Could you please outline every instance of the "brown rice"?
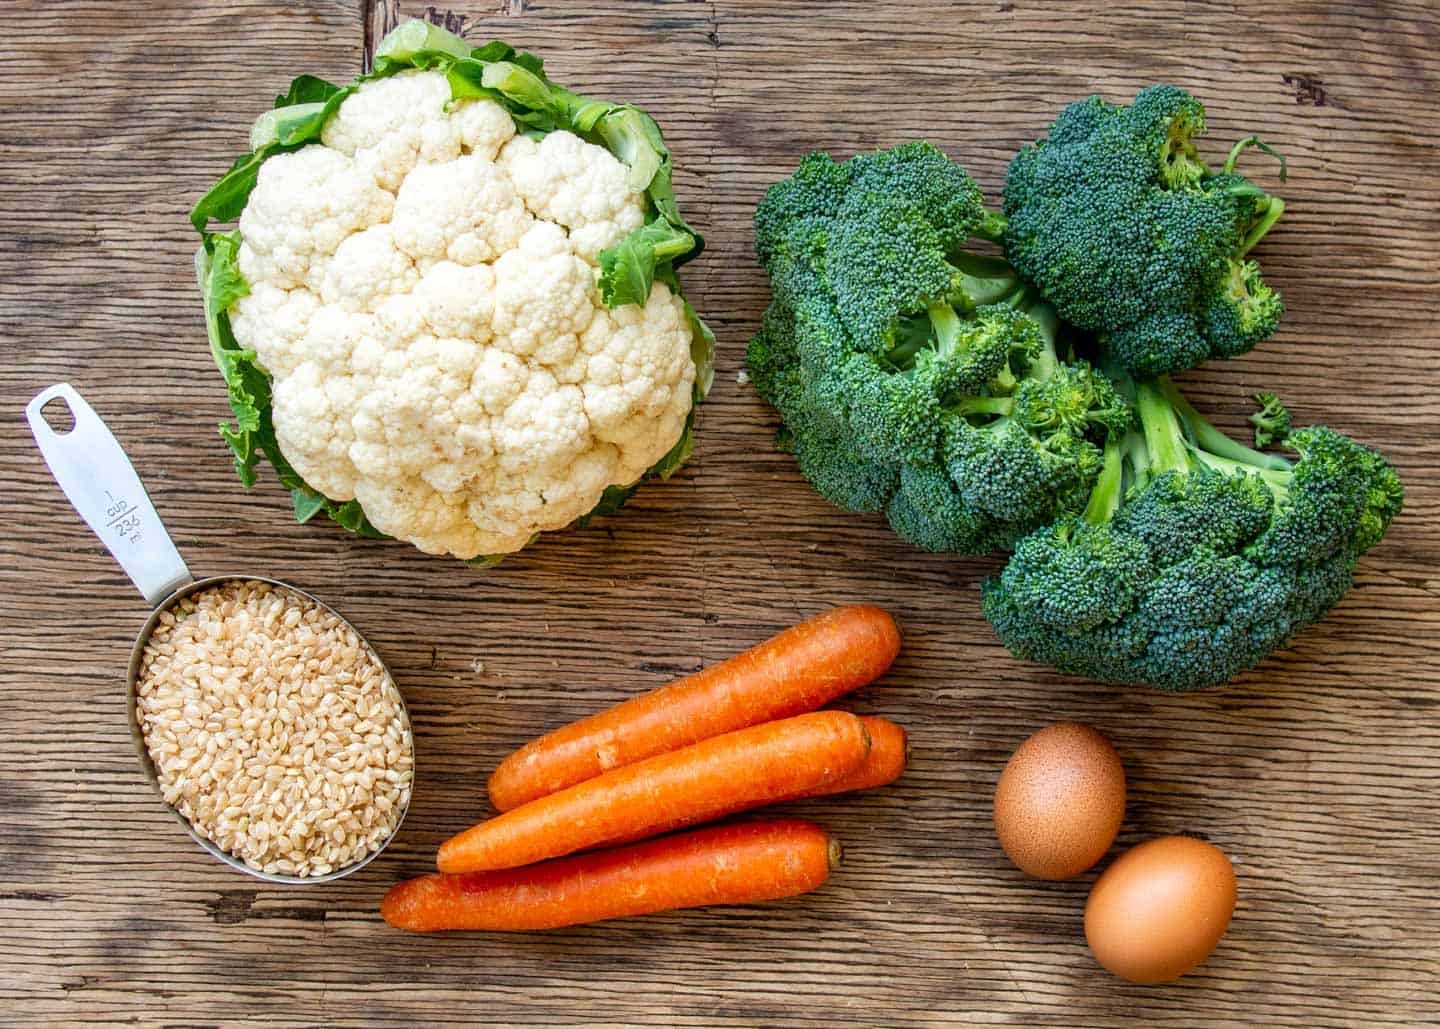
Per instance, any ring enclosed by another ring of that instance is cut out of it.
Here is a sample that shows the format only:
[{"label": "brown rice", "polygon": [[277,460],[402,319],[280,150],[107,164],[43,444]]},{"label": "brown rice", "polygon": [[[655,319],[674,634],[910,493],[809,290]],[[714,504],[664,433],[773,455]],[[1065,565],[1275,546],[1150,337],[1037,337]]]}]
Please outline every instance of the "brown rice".
[{"label": "brown rice", "polygon": [[233,581],[199,592],[164,612],[143,654],[137,690],[137,716],[165,798],[203,836],[258,871],[301,877],[325,875],[361,860],[389,839],[408,803],[413,773],[413,739],[397,687],[368,646],[342,619],[302,595],[258,581]]}]

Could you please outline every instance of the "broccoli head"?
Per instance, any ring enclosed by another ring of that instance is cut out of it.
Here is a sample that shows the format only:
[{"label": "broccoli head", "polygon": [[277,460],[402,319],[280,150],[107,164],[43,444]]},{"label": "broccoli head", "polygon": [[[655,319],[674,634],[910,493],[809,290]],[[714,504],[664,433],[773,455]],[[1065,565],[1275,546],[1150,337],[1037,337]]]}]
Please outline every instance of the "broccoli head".
[{"label": "broccoli head", "polygon": [[1065,107],[1046,138],[1021,150],[1009,167],[1004,190],[1005,254],[1023,278],[1035,285],[1063,319],[1100,336],[1111,357],[1136,376],[1150,377],[1190,368],[1208,359],[1242,354],[1275,332],[1284,307],[1280,296],[1263,282],[1258,265],[1245,257],[1281,215],[1285,205],[1234,171],[1238,156],[1251,145],[1275,153],[1253,135],[1235,145],[1218,173],[1201,161],[1193,140],[1205,132],[1205,113],[1200,101],[1179,88],[1161,85],[1142,90],[1128,108],[1093,97]]},{"label": "broccoli head", "polygon": [[1138,427],[1107,444],[1102,472],[1081,515],[1064,518],[1021,539],[1003,572],[982,586],[982,608],[1006,646],[1018,655],[1105,681],[1149,684],[1172,691],[1223,683],[1286,644],[1301,629],[1319,620],[1349,589],[1357,559],[1383,536],[1404,501],[1399,477],[1381,456],[1332,429],[1312,427],[1289,432],[1284,441],[1294,460],[1251,450],[1231,440],[1199,415],[1167,379],[1131,385],[1135,393]]},{"label": "broccoli head", "polygon": [[783,418],[777,445],[794,454],[801,471],[824,497],[849,510],[885,513],[899,535],[928,550],[976,553],[1002,548],[1039,525],[1082,508],[1101,469],[1104,441],[1130,424],[1130,408],[1107,378],[1083,363],[1061,360],[1058,320],[1004,261],[963,251],[969,239],[994,237],[996,225],[971,177],[930,143],[913,143],[838,163],[822,153],[806,157],[792,177],[771,189],[755,214],[757,250],[771,278],[773,301],[746,357],[752,382]]}]

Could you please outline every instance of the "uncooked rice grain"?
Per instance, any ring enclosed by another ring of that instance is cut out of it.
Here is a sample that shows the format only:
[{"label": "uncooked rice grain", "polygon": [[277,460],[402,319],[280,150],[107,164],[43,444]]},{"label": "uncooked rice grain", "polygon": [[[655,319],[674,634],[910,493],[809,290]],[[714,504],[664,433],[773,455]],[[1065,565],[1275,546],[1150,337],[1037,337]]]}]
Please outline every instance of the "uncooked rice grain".
[{"label": "uncooked rice grain", "polygon": [[305,877],[325,875],[354,863],[381,847],[396,828],[409,800],[413,775],[413,738],[397,687],[368,646],[341,618],[300,594],[262,582],[236,580],[198,592],[163,613],[143,653],[137,689],[137,716],[165,798],[200,834],[256,871]]}]

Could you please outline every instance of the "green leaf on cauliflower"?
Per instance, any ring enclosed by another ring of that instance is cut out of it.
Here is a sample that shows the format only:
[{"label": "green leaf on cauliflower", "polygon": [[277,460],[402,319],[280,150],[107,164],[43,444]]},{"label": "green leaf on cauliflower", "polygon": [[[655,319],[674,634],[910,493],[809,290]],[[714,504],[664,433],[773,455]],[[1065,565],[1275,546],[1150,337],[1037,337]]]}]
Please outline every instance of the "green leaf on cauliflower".
[{"label": "green leaf on cauliflower", "polygon": [[602,298],[609,307],[613,308],[633,303],[643,305],[649,298],[657,265],[691,252],[695,246],[695,239],[688,231],[677,228],[663,217],[658,217],[629,235],[617,245],[601,252],[599,256],[601,267],[599,286]]},{"label": "green leaf on cauliflower", "polygon": [[190,219],[196,230],[206,236],[210,222],[229,223],[238,218],[257,182],[260,166],[275,154],[291,151],[319,139],[324,125],[354,88],[338,86],[312,75],[302,75],[293,80],[288,92],[276,98],[275,108],[262,114],[251,128],[251,151],[237,158],[225,175],[205,193],[192,209]]},{"label": "green leaf on cauliflower", "polygon": [[[681,292],[675,270],[702,252],[705,240],[682,219],[673,192],[670,154],[657,123],[639,108],[591,100],[549,82],[541,59],[497,40],[476,48],[440,27],[414,20],[389,33],[377,49],[372,69],[347,87],[310,75],[299,76],[252,127],[251,146],[195,204],[190,220],[203,239],[196,258],[212,355],[225,380],[235,423],[221,425],[221,433],[233,452],[238,476],[247,489],[255,483],[260,456],[269,461],[282,485],[291,492],[296,522],[304,523],[322,513],[350,532],[369,538],[389,539],[369,522],[358,500],[336,502],[307,484],[279,449],[273,420],[271,378],[251,350],[239,345],[230,323],[230,308],[250,292],[237,264],[239,232],[211,232],[211,223],[230,224],[243,213],[265,160],[316,142],[341,104],[362,83],[412,69],[443,71],[451,91],[451,103],[480,97],[496,102],[511,116],[519,133],[535,138],[563,129],[609,151],[629,169],[628,184],[646,197],[646,221],[617,244],[599,254],[601,300],[610,308],[646,303],[655,280],[663,281],[683,303],[696,368],[693,401],[703,400],[713,380],[714,337]],[[578,524],[619,509],[645,479],[670,477],[693,453],[693,405],[677,442],[636,484],[610,486]],[[472,567],[492,567],[506,554],[470,558]]]},{"label": "green leaf on cauliflower", "polygon": [[[472,56],[473,50],[463,39],[427,21],[414,19],[399,26],[384,37],[376,48],[373,64],[375,76],[414,67],[429,67],[443,59],[464,59]],[[491,60],[502,59],[496,55]]]},{"label": "green leaf on cauliflower", "polygon": [[274,106],[278,108],[304,103],[327,101],[338,93],[344,92],[345,88],[313,75],[306,74],[297,77],[293,80],[287,93],[277,96]]},{"label": "green leaf on cauliflower", "polygon": [[256,363],[255,351],[241,347],[235,338],[227,313],[231,306],[250,292],[236,262],[240,241],[239,232],[207,235],[196,255],[197,276],[204,300],[207,334],[214,361],[224,377],[235,425],[220,423],[220,433],[232,450],[238,478],[246,489],[257,481],[256,466],[262,454],[271,462],[282,485],[291,491],[296,520],[303,524],[322,511],[351,532],[369,538],[388,538],[369,523],[357,502],[336,503],[308,486],[284,457],[276,439],[272,416],[270,378]]},{"label": "green leaf on cauliflower", "polygon": [[269,154],[295,148],[319,139],[325,125],[344,100],[354,91],[353,86],[334,91],[323,101],[299,102],[276,108],[259,116],[252,127],[250,141],[253,152]]}]

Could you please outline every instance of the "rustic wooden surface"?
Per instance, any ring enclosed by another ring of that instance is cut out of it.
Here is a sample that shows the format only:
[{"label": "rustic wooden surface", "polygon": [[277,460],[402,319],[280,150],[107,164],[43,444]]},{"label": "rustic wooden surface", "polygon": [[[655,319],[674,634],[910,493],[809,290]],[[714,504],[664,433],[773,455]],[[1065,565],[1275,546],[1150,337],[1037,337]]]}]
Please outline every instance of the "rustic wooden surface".
[{"label": "rustic wooden surface", "polygon": [[[1433,1023],[1440,1015],[1440,647],[1440,437],[1436,145],[1440,132],[1440,15],[1431,3],[979,3],[536,2],[476,0],[449,18],[472,38],[502,37],[542,52],[559,82],[647,106],[664,126],[679,164],[678,194],[711,245],[686,282],[721,341],[716,389],[701,418],[699,459],[676,481],[644,490],[620,518],[545,540],[488,574],[395,545],[354,541],[325,526],[297,527],[272,482],[242,495],[213,426],[226,413],[192,285],[187,207],[242,146],[251,116],[301,70],[346,79],[402,5],[263,0],[126,4],[24,3],[0,70],[0,476],[8,483],[0,551],[0,1022],[223,1024],[585,1023],[611,1025],[1262,1024],[1313,1026]],[[1062,100],[1099,91],[1117,100],[1158,79],[1195,88],[1210,106],[1214,152],[1255,129],[1290,156],[1289,211],[1260,254],[1290,307],[1282,333],[1255,354],[1187,376],[1202,404],[1235,427],[1255,387],[1278,388],[1297,412],[1383,446],[1407,481],[1408,507],[1333,617],[1229,688],[1182,697],[1096,686],[1009,658],[978,614],[975,585],[997,562],[922,555],[898,543],[880,523],[827,508],[769,446],[773,417],[735,375],[767,294],[749,247],[748,214],[764,189],[812,147],[845,154],[924,135],[955,153],[996,198],[1008,155],[1043,130]],[[848,846],[848,865],[818,894],[762,908],[714,909],[537,935],[420,938],[386,929],[376,903],[393,880],[428,870],[436,843],[483,813],[482,779],[504,753],[534,733],[722,657],[832,603],[881,602],[904,619],[907,647],[893,674],[852,701],[912,728],[914,767],[895,789],[792,806],[833,828]],[[78,385],[123,440],[195,571],[246,570],[293,580],[339,606],[390,661],[416,722],[419,781],[403,836],[361,875],[323,887],[270,887],[223,868],[184,837],[142,781],[124,724],[123,669],[144,605],[53,487],[19,415],[32,393],[61,378]],[[1121,845],[1176,830],[1204,834],[1237,862],[1241,901],[1229,935],[1209,963],[1177,985],[1137,989],[1109,977],[1087,955],[1080,924],[1089,878],[1062,884],[1031,883],[1004,861],[990,827],[990,791],[1009,751],[1032,730],[1066,716],[1107,730],[1126,761],[1132,793]]]}]

